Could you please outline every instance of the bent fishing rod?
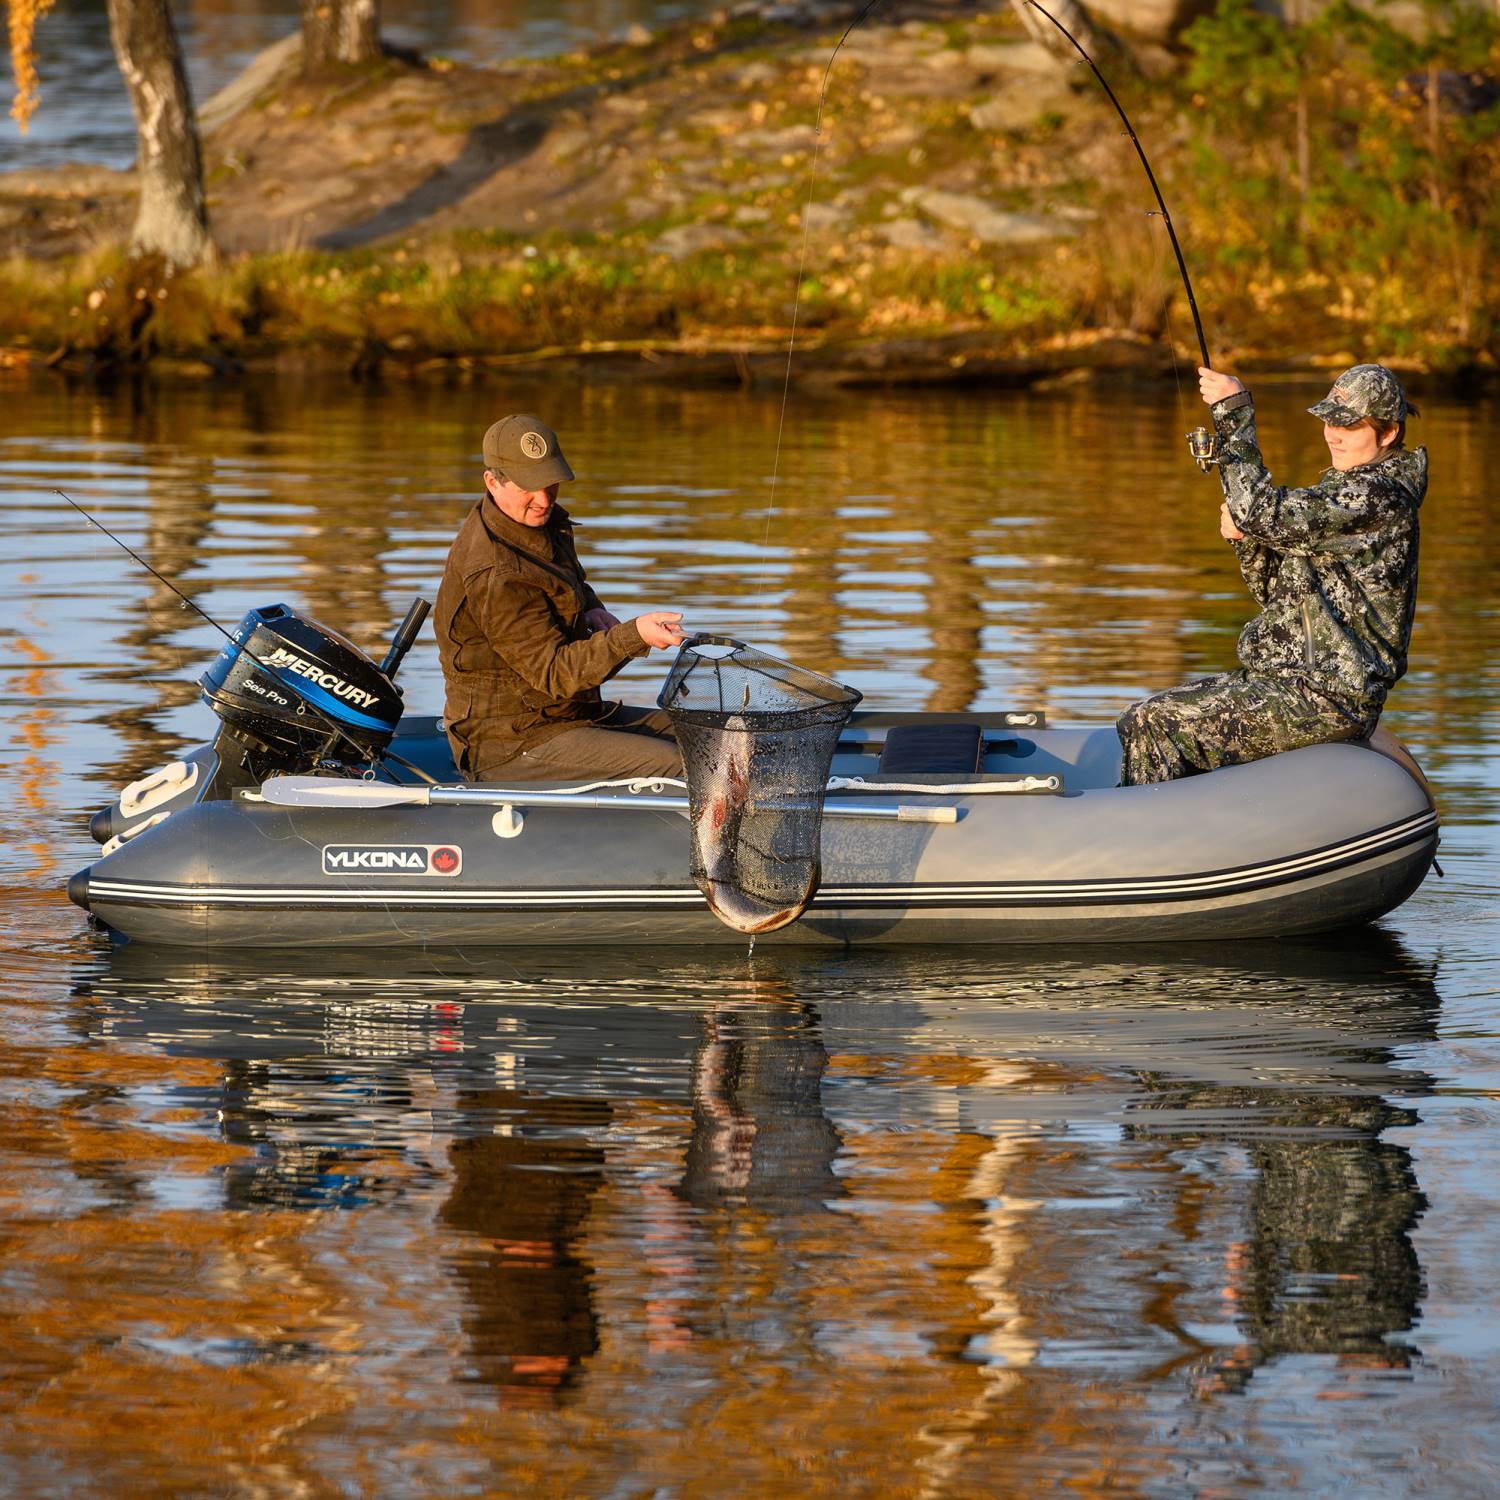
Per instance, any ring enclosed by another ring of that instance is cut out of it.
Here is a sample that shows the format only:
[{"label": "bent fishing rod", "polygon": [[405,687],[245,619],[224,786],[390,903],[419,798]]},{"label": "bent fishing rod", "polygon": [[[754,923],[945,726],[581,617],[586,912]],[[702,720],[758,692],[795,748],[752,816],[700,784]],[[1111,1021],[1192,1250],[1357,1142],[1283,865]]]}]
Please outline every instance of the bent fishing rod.
[{"label": "bent fishing rod", "polygon": [[[1165,225],[1190,308],[1203,365],[1213,367],[1191,279],[1173,220],[1146,152],[1120,100],[1088,52],[1070,30],[1037,0],[1027,0],[1067,41],[1086,63],[1118,114],[1145,173]],[[820,92],[815,135],[820,143],[823,112],[833,63],[851,36],[877,9],[883,0],[866,0],[840,37],[829,58]],[[1201,426],[1187,435],[1192,456],[1204,473],[1218,462],[1216,437],[1211,429]],[[798,277],[782,404],[783,424],[790,385],[792,355],[807,249],[807,225],[804,213],[802,257]],[[809,183],[809,204],[817,168],[816,148]],[[776,464],[779,469],[781,433],[778,427]],[[775,474],[773,470],[772,502],[774,506]]]},{"label": "bent fishing rod", "polygon": [[[177,597],[184,609],[191,609],[223,636],[236,651],[245,655],[272,678],[279,680],[281,673],[253,652],[238,638],[66,492],[57,487],[53,491],[94,527],[119,547],[142,568]],[[372,766],[378,760],[390,759],[430,781],[424,772],[390,750],[372,751],[349,735],[336,720],[305,697],[299,694],[301,703],[341,740],[352,746],[358,758]]]},{"label": "bent fishing rod", "polygon": [[[1201,318],[1186,262],[1171,215],[1143,146],[1121,102],[1092,58],[1072,32],[1036,0],[1027,0],[1028,4],[1050,22],[1065,38],[1088,66],[1118,114],[1143,168],[1167,231],[1193,320],[1203,366],[1213,368]],[[1191,454],[1201,470],[1206,473],[1218,462],[1216,438],[1210,429],[1201,426],[1187,435]]]}]

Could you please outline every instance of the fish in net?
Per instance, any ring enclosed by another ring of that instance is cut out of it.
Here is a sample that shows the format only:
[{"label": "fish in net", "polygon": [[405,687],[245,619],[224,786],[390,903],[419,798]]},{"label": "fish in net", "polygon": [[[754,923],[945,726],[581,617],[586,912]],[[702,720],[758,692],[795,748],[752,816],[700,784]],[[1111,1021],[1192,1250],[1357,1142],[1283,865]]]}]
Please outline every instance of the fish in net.
[{"label": "fish in net", "polygon": [[693,636],[682,645],[657,703],[670,715],[684,759],[692,835],[692,876],[716,916],[732,928],[751,935],[773,931],[798,919],[817,891],[820,875],[820,837],[826,783],[839,736],[862,695],[842,684],[723,637]]}]

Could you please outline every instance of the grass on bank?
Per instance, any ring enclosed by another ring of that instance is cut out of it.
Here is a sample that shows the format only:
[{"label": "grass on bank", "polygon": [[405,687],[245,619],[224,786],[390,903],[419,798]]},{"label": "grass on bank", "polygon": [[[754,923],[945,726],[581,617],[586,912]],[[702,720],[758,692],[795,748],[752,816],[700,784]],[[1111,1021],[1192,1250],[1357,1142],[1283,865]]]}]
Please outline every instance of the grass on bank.
[{"label": "grass on bank", "polygon": [[[1291,32],[1244,0],[1227,0],[1186,32],[1182,67],[1165,81],[1123,78],[1121,90],[1149,147],[1188,252],[1215,348],[1271,359],[1348,352],[1447,370],[1500,361],[1500,280],[1489,271],[1500,225],[1500,19],[1446,6],[1420,44],[1343,1]],[[353,252],[299,251],[243,256],[170,279],[107,248],[58,264],[14,259],[0,266],[0,342],[48,355],[59,351],[110,358],[241,357],[290,348],[357,358],[370,348],[413,356],[482,356],[628,342],[725,343],[782,339],[789,324],[798,256],[804,163],[779,186],[744,201],[773,206],[733,244],[676,258],[653,247],[672,222],[725,221],[731,198],[697,197],[674,221],[630,226],[617,235],[523,237],[474,230]],[[1058,335],[1117,328],[1191,348],[1192,330],[1161,221],[1142,219],[1133,157],[1109,180],[1075,171],[1062,193],[1079,212],[1077,237],[1027,252],[968,244],[943,253],[886,246],[878,227],[905,208],[895,170],[878,167],[878,134],[867,149],[826,153],[816,196],[824,205],[853,189],[858,206],[839,227],[813,233],[798,323],[809,338],[917,338],[966,329],[987,331],[1019,352]],[[990,164],[1054,131],[1060,172],[1071,170],[1067,124],[1045,120],[996,142],[948,107],[934,108],[924,121],[922,173],[972,155]],[[998,178],[989,197],[1006,207],[1024,205]]]}]

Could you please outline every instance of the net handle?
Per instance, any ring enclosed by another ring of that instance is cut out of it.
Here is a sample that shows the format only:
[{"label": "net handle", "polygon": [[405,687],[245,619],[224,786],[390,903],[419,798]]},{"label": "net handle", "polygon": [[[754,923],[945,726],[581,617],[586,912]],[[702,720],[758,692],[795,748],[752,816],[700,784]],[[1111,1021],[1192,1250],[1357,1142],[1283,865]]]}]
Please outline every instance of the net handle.
[{"label": "net handle", "polygon": [[728,646],[738,650],[747,649],[747,643],[734,638],[705,631],[693,631],[685,635],[680,645],[684,647],[698,646],[707,644]]}]

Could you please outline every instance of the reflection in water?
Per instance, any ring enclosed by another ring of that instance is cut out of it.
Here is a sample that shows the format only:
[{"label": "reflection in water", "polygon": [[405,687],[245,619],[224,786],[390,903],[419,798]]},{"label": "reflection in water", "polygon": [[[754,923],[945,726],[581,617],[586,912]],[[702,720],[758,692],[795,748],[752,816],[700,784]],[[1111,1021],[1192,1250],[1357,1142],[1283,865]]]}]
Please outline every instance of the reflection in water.
[{"label": "reflection in water", "polygon": [[[1116,1481],[1142,1491],[1171,1482],[1151,1433],[1164,1408],[1187,1415],[1293,1355],[1327,1358],[1327,1386],[1409,1364],[1423,1284],[1411,1233],[1423,1206],[1410,1153],[1387,1135],[1416,1119],[1398,1100],[1432,1087],[1402,1051],[1431,1037],[1438,1004],[1433,971],[1378,933],[1357,942],[1258,948],[1231,964],[1186,949],[1089,953],[1088,957],[894,954],[825,960],[779,954],[727,975],[714,963],[607,957],[584,967],[551,953],[422,961],[396,979],[360,955],[324,955],[323,973],[262,973],[257,962],[118,950],[79,978],[89,1043],[211,1062],[219,1083],[194,1116],[247,1153],[217,1165],[194,1191],[203,1208],[301,1217],[282,1254],[336,1276],[325,1209],[350,1226],[341,1293],[364,1404],[395,1399],[371,1357],[396,1320],[412,1353],[388,1378],[423,1383],[440,1406],[487,1389],[490,1412],[571,1410],[585,1430],[637,1432],[663,1473],[687,1481],[729,1430],[710,1412],[723,1402],[753,1428],[789,1417],[844,1426],[880,1385],[894,1404],[850,1473],[895,1475],[924,1493],[1010,1493],[990,1467],[1003,1448],[1008,1484],[1078,1481],[1107,1443]],[[317,1385],[325,1340],[275,1345]],[[760,1453],[746,1483],[772,1484],[795,1456]],[[688,1447],[659,1424],[681,1402],[699,1431]],[[741,1384],[746,1357],[775,1380],[765,1389]],[[264,1358],[271,1334],[240,1331],[252,1359]],[[159,1191],[146,1164],[128,1197]],[[128,1090],[112,1095],[115,1113],[144,1107]]]},{"label": "reflection in water", "polygon": [[[1343,1368],[1406,1369],[1417,1351],[1398,1337],[1413,1329],[1424,1288],[1411,1234],[1426,1207],[1409,1150],[1383,1134],[1419,1123],[1415,1111],[1389,1103],[1382,1095],[1314,1078],[1304,1087],[1189,1086],[1145,1075],[1151,1097],[1139,1108],[1187,1112],[1167,1133],[1175,1142],[1192,1133],[1192,1111],[1212,1112],[1226,1122],[1213,1128],[1217,1140],[1234,1140],[1237,1120],[1255,1121],[1247,1152],[1254,1183],[1245,1209],[1245,1235],[1226,1246],[1224,1300],[1245,1340],[1213,1357],[1199,1370],[1204,1391],[1242,1390],[1257,1368],[1285,1354],[1332,1354]],[[1429,1039],[1435,1035],[1436,991],[1423,984],[1409,998],[1415,1025],[1402,1040]],[[1350,1050],[1344,1064],[1354,1069],[1385,1070],[1394,1058],[1389,1046]],[[1408,1072],[1399,1080],[1402,1092],[1415,1092],[1433,1081]],[[1129,1130],[1140,1140],[1155,1138],[1153,1125],[1133,1120]]]},{"label": "reflection in water", "polygon": [[606,1134],[613,1114],[607,1100],[563,1097],[509,1089],[461,1090],[455,1103],[459,1119],[488,1118],[496,1122],[491,1132],[460,1136],[449,1147],[453,1187],[442,1209],[443,1221],[474,1236],[472,1245],[456,1254],[452,1265],[469,1305],[463,1319],[474,1367],[463,1375],[509,1392],[556,1393],[566,1389],[598,1346],[598,1326],[590,1289],[594,1271],[587,1257],[584,1229],[590,1201],[603,1183],[604,1150],[592,1139]]},{"label": "reflection in water", "polygon": [[743,1204],[774,1215],[821,1208],[841,1191],[832,1166],[839,1146],[838,1133],[823,1111],[821,1087],[828,1062],[815,1009],[797,1004],[781,976],[763,977],[751,969],[751,995],[731,1006],[716,1006],[700,1019],[702,1034],[692,1065],[693,1095],[692,1132],[679,1191],[687,1202],[704,1207]]},{"label": "reflection in water", "polygon": [[[1499,542],[1484,513],[1496,430],[1484,407],[1424,402],[1428,441],[1450,461],[1433,500],[1413,669],[1392,710],[1438,776],[1453,864],[1398,915],[1411,949],[1382,936],[1228,950],[762,955],[752,967],[686,953],[389,957],[106,952],[45,873],[87,862],[83,814],[212,725],[190,686],[221,640],[60,511],[60,482],[229,625],[250,605],[286,599],[375,651],[412,595],[430,588],[473,489],[478,435],[503,408],[538,408],[568,434],[590,574],[622,613],[657,602],[855,681],[876,706],[1033,706],[1085,719],[1228,660],[1245,601],[1199,476],[1181,463],[1173,401],[1153,393],[796,398],[774,512],[766,507],[777,403],[734,393],[566,384],[344,391],[257,381],[139,393],[11,386],[0,541],[3,832],[0,1025],[0,1471],[15,1492],[511,1494],[546,1479],[556,1494],[657,1492],[870,1495],[1317,1493],[1403,1494],[1452,1479],[1488,1438],[1495,1369],[1455,1351],[1489,1298],[1492,980],[1494,612],[1485,608]],[[1300,389],[1265,391],[1266,438],[1299,474],[1316,460]],[[436,654],[420,643],[401,673],[413,709],[439,704]],[[622,672],[624,697],[654,697],[661,661]]]}]

